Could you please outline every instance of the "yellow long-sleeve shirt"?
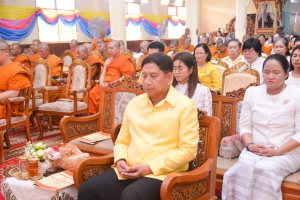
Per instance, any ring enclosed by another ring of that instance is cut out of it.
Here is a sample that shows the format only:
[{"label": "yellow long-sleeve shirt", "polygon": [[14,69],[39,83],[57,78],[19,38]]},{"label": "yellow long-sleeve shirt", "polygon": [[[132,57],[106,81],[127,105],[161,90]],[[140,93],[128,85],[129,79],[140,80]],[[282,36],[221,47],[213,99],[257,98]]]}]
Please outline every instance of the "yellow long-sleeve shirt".
[{"label": "yellow long-sleeve shirt", "polygon": [[208,87],[210,89],[216,88],[221,94],[222,82],[222,77],[221,77],[219,72],[215,66],[209,62],[208,62],[206,66],[202,68],[198,67],[198,77],[201,84]]},{"label": "yellow long-sleeve shirt", "polygon": [[[186,172],[188,168],[188,163],[196,156],[199,137],[198,129],[199,125],[197,117],[197,109],[195,103],[189,98],[179,93],[171,85],[168,94],[166,98],[153,107],[151,100],[147,94],[143,94],[131,100],[126,108],[121,129],[115,144],[114,151],[114,158],[115,162],[121,159],[125,159],[127,163],[130,167],[144,164],[149,166],[153,173],[146,176],[147,177],[163,180],[168,174],[182,172]],[[115,165],[113,166],[120,180],[125,179],[120,176]]]}]

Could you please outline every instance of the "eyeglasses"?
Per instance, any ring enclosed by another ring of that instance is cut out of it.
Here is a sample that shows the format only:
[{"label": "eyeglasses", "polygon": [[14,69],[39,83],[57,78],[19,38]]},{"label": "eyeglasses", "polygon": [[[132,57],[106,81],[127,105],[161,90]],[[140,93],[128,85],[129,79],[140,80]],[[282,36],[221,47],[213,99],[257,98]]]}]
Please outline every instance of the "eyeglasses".
[{"label": "eyeglasses", "polygon": [[4,51],[9,49],[0,49],[0,51]]},{"label": "eyeglasses", "polygon": [[199,56],[206,55],[206,53],[200,52],[196,52],[195,55]]},{"label": "eyeglasses", "polygon": [[249,49],[251,50],[244,50],[243,53],[246,54],[252,53],[256,50],[252,49]]}]

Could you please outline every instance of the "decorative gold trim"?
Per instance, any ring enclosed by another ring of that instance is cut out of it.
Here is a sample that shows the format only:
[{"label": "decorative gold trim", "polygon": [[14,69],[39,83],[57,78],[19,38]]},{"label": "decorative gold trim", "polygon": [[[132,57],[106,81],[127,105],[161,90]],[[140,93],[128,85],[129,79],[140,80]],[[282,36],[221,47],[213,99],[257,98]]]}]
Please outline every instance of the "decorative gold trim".
[{"label": "decorative gold trim", "polygon": [[249,84],[246,88],[241,88],[237,90],[235,90],[231,92],[227,92],[226,94],[226,98],[230,99],[235,98],[244,98],[246,90],[250,87],[252,86],[256,86],[259,84],[253,83]]},{"label": "decorative gold trim", "polygon": [[245,69],[242,71],[241,72],[249,74],[255,76],[259,76],[259,72],[257,70],[253,69],[248,65],[244,62],[240,62],[230,68],[224,71],[223,78],[226,76],[230,74],[236,73],[240,73],[239,70],[242,66],[246,65],[246,69]]},{"label": "decorative gold trim", "polygon": [[210,59],[213,60],[214,60],[218,62],[217,64],[211,63],[214,65],[218,65],[226,68],[227,70],[229,67],[229,65],[218,57],[214,56]]},{"label": "decorative gold trim", "polygon": [[131,89],[141,91],[143,91],[142,83],[141,85],[139,82],[135,81],[133,77],[129,76],[125,76],[116,81],[109,83],[107,87],[109,88],[107,89],[117,89],[121,88],[125,90]]},{"label": "decorative gold trim", "polygon": [[66,51],[60,56],[60,58],[64,63],[64,57],[68,56],[71,57],[72,61],[72,62],[76,60],[76,57],[72,54],[70,50]]},{"label": "decorative gold trim", "polygon": [[52,75],[52,68],[50,64],[45,60],[42,58],[38,58],[32,65],[31,70],[34,78],[32,79],[35,80],[35,76],[34,71],[35,67],[39,65],[40,64],[46,67],[47,71],[47,77],[46,77],[44,85],[49,86],[51,85]]},{"label": "decorative gold trim", "polygon": [[205,111],[199,110],[198,108],[198,120],[202,120],[207,116],[207,112]]}]

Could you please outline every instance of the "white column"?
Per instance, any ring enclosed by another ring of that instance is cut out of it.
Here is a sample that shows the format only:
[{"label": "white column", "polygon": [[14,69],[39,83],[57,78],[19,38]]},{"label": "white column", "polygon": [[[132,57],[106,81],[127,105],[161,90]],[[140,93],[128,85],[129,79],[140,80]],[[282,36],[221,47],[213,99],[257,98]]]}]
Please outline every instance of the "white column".
[{"label": "white column", "polygon": [[96,12],[101,12],[101,0],[93,0],[93,5],[95,13]]},{"label": "white column", "polygon": [[241,41],[242,41],[243,36],[246,35],[247,21],[247,9],[250,3],[250,0],[236,0],[236,14],[235,31],[235,37]]},{"label": "white column", "polygon": [[14,0],[0,0],[0,5],[5,5],[14,6]]},{"label": "white column", "polygon": [[196,31],[197,31],[198,23],[198,1],[196,0],[187,0],[185,1],[186,13],[186,28],[189,28],[190,30],[191,43],[195,46],[197,45],[198,41],[198,37]]},{"label": "white column", "polygon": [[126,26],[125,7],[125,1],[123,0],[109,0],[110,19],[111,37],[114,40],[124,40],[126,45]]}]

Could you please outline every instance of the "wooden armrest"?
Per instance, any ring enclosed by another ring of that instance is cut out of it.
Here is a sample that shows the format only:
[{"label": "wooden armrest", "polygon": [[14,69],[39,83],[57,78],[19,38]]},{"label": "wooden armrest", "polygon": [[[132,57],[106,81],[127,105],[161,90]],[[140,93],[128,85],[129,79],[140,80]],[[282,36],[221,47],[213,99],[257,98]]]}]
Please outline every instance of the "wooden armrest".
[{"label": "wooden armrest", "polygon": [[216,164],[215,160],[211,158],[209,158],[203,165],[196,169],[189,172],[179,173],[174,173],[167,176],[164,180],[161,187],[161,194],[162,200],[167,200],[172,199],[172,187],[177,184],[185,184],[183,183],[189,184],[187,183],[198,181],[205,178],[209,176],[209,174]]},{"label": "wooden armrest", "polygon": [[10,103],[10,100],[6,99],[5,100],[1,100],[0,102],[0,106],[1,105],[5,106]]},{"label": "wooden armrest", "polygon": [[20,102],[25,101],[25,97],[11,97],[13,98],[9,98],[7,99],[11,101],[9,102]]},{"label": "wooden armrest", "polygon": [[78,190],[80,186],[84,181],[85,181],[95,176],[111,169],[111,165],[113,165],[114,161],[113,153],[107,155],[99,157],[95,157],[79,160],[81,161],[77,162],[74,168],[73,175],[74,183]]},{"label": "wooden armrest", "polygon": [[80,88],[76,90],[70,90],[70,94],[75,96],[77,92],[78,93],[83,93],[87,92],[87,88]]},{"label": "wooden armrest", "polygon": [[122,123],[116,123],[118,124],[114,124],[112,127],[111,132],[111,137],[114,145],[116,140],[122,125]]},{"label": "wooden armrest", "polygon": [[57,90],[61,88],[57,86],[45,86],[44,89],[45,87],[46,91]]}]

